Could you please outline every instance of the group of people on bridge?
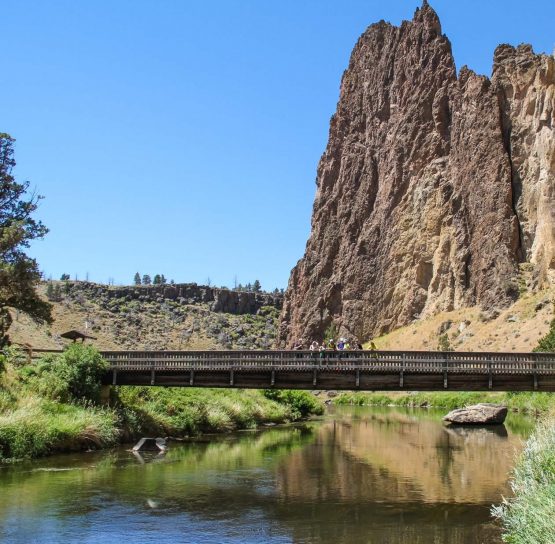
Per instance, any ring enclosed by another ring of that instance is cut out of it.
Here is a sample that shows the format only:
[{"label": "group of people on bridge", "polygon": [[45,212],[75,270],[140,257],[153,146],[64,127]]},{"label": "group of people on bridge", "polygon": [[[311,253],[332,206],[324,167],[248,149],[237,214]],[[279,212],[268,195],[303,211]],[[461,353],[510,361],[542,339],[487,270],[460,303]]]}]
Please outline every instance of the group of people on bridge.
[{"label": "group of people on bridge", "polygon": [[[345,338],[339,338],[337,342],[330,338],[326,341],[325,339],[320,343],[315,340],[310,344],[309,349],[314,357],[318,356],[322,359],[330,356],[332,351],[333,353],[339,352],[338,355],[345,351],[346,352],[361,351],[365,349],[357,340],[350,341]],[[305,350],[305,344],[301,341],[297,341],[292,350]],[[370,341],[368,349],[374,351],[377,349],[374,342]]]}]

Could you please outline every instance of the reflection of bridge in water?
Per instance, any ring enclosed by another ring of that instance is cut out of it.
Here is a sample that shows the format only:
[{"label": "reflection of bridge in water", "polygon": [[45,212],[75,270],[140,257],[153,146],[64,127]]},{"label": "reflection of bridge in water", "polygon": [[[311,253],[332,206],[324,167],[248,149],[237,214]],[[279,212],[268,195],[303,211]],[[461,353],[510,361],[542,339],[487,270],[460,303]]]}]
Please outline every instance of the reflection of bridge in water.
[{"label": "reflection of bridge in water", "polygon": [[111,368],[102,381],[106,385],[145,385],[191,387],[316,389],[397,391],[401,390],[520,391],[555,391],[555,354],[537,353],[497,353],[386,351],[353,351],[316,353],[308,351],[102,351]]}]

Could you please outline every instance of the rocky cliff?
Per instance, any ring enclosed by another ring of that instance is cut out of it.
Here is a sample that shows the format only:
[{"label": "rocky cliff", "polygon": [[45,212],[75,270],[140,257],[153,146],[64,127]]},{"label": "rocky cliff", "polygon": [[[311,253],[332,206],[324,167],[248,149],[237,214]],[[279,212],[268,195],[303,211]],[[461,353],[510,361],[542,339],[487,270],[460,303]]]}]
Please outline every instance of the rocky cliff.
[{"label": "rocky cliff", "polygon": [[535,265],[538,284],[550,281],[550,274],[555,265],[555,153],[553,127],[555,112],[554,58],[546,55],[535,55],[530,46],[499,46],[495,53],[492,79],[481,76],[464,67],[457,74],[449,40],[442,33],[438,16],[426,1],[411,20],[397,27],[382,21],[369,27],[357,42],[342,80],[337,110],[331,120],[328,145],[319,163],[311,233],[304,256],[292,271],[281,316],[280,343],[289,345],[299,338],[319,338],[332,322],[346,335],[364,340],[431,314],[477,305],[487,309],[506,306],[517,297],[519,264],[528,260]]},{"label": "rocky cliff", "polygon": [[227,313],[236,315],[249,314],[256,314],[263,306],[270,306],[281,310],[283,297],[265,292],[239,291],[200,285],[194,283],[139,286],[120,286],[116,287],[87,282],[66,282],[63,288],[66,295],[75,298],[84,295],[89,298],[94,298],[108,304],[111,299],[125,299],[129,302],[135,300],[146,302],[154,302],[173,301],[184,305],[205,304],[210,311],[218,313]]}]

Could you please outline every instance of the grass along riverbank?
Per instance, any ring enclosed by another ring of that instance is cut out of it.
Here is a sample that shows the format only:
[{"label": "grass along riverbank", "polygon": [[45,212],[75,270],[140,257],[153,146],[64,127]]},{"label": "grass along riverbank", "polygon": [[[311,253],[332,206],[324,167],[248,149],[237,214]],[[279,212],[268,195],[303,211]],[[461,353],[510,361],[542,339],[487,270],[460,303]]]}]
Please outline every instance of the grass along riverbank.
[{"label": "grass along riverbank", "polygon": [[0,358],[0,462],[40,456],[58,452],[105,448],[146,435],[185,437],[203,433],[226,432],[238,429],[252,428],[265,423],[285,423],[323,412],[323,405],[310,394],[302,391],[260,391],[127,387],[120,387],[112,390],[112,404],[109,408],[100,405],[100,378],[107,365],[95,349],[89,346],[73,344],[63,354],[46,357],[30,364],[18,351],[8,350]]},{"label": "grass along riverbank", "polygon": [[555,532],[553,528],[553,516],[555,512],[555,416],[552,414],[537,425],[536,429],[527,442],[514,470],[511,484],[515,497],[506,501],[501,506],[493,508],[493,513],[502,521],[505,531],[503,537],[504,541],[513,544],[555,544]]},{"label": "grass along riverbank", "polygon": [[334,398],[333,403],[338,405],[424,407],[444,408],[450,410],[482,402],[488,402],[506,405],[510,410],[528,413],[546,412],[555,406],[555,395],[549,393],[521,392],[523,393],[499,392],[426,392],[402,393],[344,392]]}]

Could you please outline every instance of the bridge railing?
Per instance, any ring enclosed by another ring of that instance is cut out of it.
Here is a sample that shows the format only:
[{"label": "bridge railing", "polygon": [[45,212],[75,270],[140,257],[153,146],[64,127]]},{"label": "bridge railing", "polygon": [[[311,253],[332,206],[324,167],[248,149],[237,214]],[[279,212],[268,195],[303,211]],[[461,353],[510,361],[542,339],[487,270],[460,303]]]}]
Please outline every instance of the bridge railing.
[{"label": "bridge railing", "polygon": [[269,351],[105,351],[101,352],[112,368],[118,370],[188,370],[192,369],[221,370],[237,369],[252,370],[268,369],[309,370],[321,368],[336,369],[360,369],[370,372],[439,373],[437,372],[480,374],[555,374],[555,354],[535,353],[497,353],[394,351],[326,351],[324,352],[267,350]]}]

